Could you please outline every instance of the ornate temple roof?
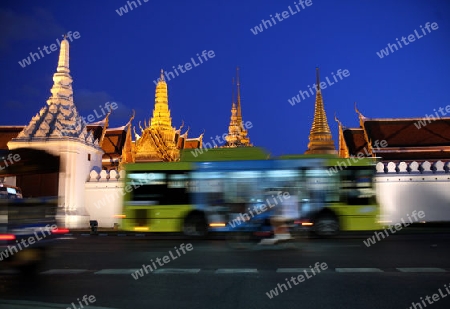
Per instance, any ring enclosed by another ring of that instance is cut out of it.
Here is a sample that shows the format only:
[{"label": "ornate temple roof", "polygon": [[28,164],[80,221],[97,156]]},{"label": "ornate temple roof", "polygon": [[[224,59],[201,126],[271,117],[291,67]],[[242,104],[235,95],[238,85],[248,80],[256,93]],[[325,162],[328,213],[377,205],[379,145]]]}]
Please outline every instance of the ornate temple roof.
[{"label": "ornate temple roof", "polygon": [[[450,119],[449,117],[426,120],[422,118],[383,118],[373,119],[367,118],[357,111],[359,115],[361,127],[344,129],[343,134],[344,141],[350,155],[356,156],[360,153],[366,154],[365,149],[371,149],[369,152],[375,156],[381,157],[383,161],[422,161],[427,160],[450,159]],[[388,147],[375,147],[375,141],[386,141]]]},{"label": "ornate temple roof", "polygon": [[28,125],[19,133],[17,137],[12,139],[13,143],[22,142],[58,140],[74,140],[99,149],[98,141],[91,132],[88,132],[85,124],[79,114],[73,101],[72,80],[69,67],[69,43],[65,37],[61,43],[58,65],[56,73],[53,76],[54,85],[51,89],[51,95],[47,101],[47,104],[33,117]]},{"label": "ornate temple roof", "polygon": [[410,119],[369,119],[364,122],[364,128],[372,140],[386,140],[390,147],[417,147],[424,146],[428,147],[433,146],[450,146],[450,118],[442,118],[438,120],[434,120],[430,122],[426,122],[426,126],[421,126],[419,130],[417,127],[419,121],[424,121],[420,118]]}]

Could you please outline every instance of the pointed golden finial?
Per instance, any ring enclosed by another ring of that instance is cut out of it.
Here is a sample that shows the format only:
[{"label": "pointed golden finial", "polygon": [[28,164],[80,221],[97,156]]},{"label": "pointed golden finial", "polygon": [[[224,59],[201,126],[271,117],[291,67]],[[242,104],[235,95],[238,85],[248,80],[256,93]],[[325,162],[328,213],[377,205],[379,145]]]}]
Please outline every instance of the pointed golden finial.
[{"label": "pointed golden finial", "polygon": [[112,111],[113,110],[110,110],[105,117],[104,122],[103,128],[102,129],[102,133],[99,142],[99,146],[102,147],[104,139],[106,134],[106,130],[108,129],[109,125],[109,117]]},{"label": "pointed golden finial", "polygon": [[316,67],[316,90],[318,91],[322,90],[320,88],[320,76],[319,67]]},{"label": "pointed golden finial", "polygon": [[361,118],[363,119],[367,118],[359,111],[357,107],[357,103],[355,101],[354,103],[354,107],[355,111],[358,115],[361,120]]},{"label": "pointed golden finial", "polygon": [[132,116],[131,116],[129,121],[127,125],[131,125],[132,120],[135,118],[135,111],[136,110],[132,109]]},{"label": "pointed golden finial", "polygon": [[366,118],[358,109],[357,107],[357,103],[355,101],[354,104],[355,111],[358,115],[358,117],[360,121],[360,126],[362,127],[364,122]]},{"label": "pointed golden finial", "polygon": [[236,103],[235,102],[235,91],[234,86],[235,88],[235,81],[233,76],[232,81],[232,104]]},{"label": "pointed golden finial", "polygon": [[239,70],[239,66],[237,66],[236,71],[237,93],[237,119],[240,124],[242,121],[241,103],[240,91],[240,87]]},{"label": "pointed golden finial", "polygon": [[160,81],[165,81],[164,78],[164,71],[165,70],[161,69],[160,74]]},{"label": "pointed golden finial", "polygon": [[181,132],[182,127],[183,129],[185,122],[184,124],[184,120],[182,120],[182,123],[178,130]]}]

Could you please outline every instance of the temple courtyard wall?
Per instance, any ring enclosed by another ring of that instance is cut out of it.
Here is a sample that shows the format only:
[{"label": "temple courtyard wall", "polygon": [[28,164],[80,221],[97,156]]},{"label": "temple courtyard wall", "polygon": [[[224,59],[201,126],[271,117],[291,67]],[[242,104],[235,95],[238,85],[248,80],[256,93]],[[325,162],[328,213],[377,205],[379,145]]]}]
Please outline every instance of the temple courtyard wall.
[{"label": "temple courtyard wall", "polygon": [[124,177],[123,171],[119,173],[115,171],[108,172],[104,170],[99,173],[95,171],[91,171],[89,179],[85,184],[85,207],[90,216],[90,220],[98,220],[98,226],[102,228],[113,228],[116,224],[120,224],[120,219],[116,216],[122,214],[123,197],[125,193],[124,184],[122,180]]},{"label": "temple courtyard wall", "polygon": [[408,223],[412,220],[416,222],[412,215],[415,210],[416,212],[422,211],[426,214],[422,221],[429,222],[435,222],[450,221],[450,183],[449,162],[445,163],[441,161],[431,163],[426,161],[421,164],[414,162],[407,164],[403,162],[396,164],[392,162],[386,163],[378,163],[375,183],[377,198],[381,206],[381,220],[391,224],[404,222]]}]

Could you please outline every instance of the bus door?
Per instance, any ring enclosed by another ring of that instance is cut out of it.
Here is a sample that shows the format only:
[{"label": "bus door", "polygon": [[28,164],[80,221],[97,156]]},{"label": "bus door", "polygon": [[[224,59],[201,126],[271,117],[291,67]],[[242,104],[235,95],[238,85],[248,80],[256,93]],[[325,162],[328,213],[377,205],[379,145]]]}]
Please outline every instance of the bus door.
[{"label": "bus door", "polygon": [[[301,183],[303,184],[301,192],[301,199],[302,219],[312,220],[316,214],[328,207],[332,207],[333,203],[337,203],[339,201],[338,188],[338,175],[330,176],[324,168],[318,167],[316,168],[305,168],[301,169]],[[334,210],[339,217],[340,214],[340,210]]]},{"label": "bus door", "polygon": [[373,187],[373,170],[367,167],[348,167],[340,172],[341,176],[340,191],[341,208],[342,210],[345,227],[346,230],[371,230],[377,228],[376,219],[379,214],[379,208],[376,201],[375,191]]},{"label": "bus door", "polygon": [[[190,199],[188,190],[189,180],[188,172],[184,171],[170,171],[168,172],[152,172],[145,184],[137,187],[133,190],[130,200],[127,204],[127,209],[126,218],[133,221],[128,223],[135,227],[135,230],[154,232],[171,232],[180,231],[185,215],[191,210]],[[134,173],[129,175],[133,177]]]}]

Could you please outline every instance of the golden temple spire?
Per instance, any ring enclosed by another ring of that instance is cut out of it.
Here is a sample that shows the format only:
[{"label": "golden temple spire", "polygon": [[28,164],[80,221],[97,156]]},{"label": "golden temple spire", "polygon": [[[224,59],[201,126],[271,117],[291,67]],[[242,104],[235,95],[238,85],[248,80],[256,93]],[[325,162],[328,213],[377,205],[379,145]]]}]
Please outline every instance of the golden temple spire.
[{"label": "golden temple spire", "polygon": [[157,84],[155,92],[155,104],[152,117],[150,123],[150,127],[160,127],[165,129],[163,130],[170,130],[172,127],[170,112],[168,104],[168,95],[167,84],[164,79],[164,72],[161,68],[160,78]]},{"label": "golden temple spire", "polygon": [[232,79],[232,102],[231,115],[229,127],[229,134],[225,137],[226,143],[224,147],[233,147],[252,146],[248,137],[248,133],[245,129],[242,116],[241,103],[240,91],[239,70],[237,66],[236,73],[237,99],[235,103],[234,88],[234,79]]},{"label": "golden temple spire", "polygon": [[316,95],[315,106],[314,119],[312,125],[311,131],[310,131],[308,148],[305,154],[335,154],[337,153],[332,137],[330,129],[328,124],[326,115],[322,96],[320,86],[320,82],[319,69],[317,66],[316,71]]},{"label": "golden temple spire", "polygon": [[179,161],[179,150],[177,147],[177,129],[172,126],[171,112],[170,112],[168,100],[168,91],[167,84],[164,78],[164,71],[161,70],[159,79],[155,91],[155,100],[153,112],[148,127],[144,120],[144,128],[141,127],[142,135],[135,143],[133,154],[135,162],[166,161]]}]

